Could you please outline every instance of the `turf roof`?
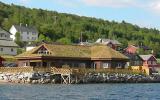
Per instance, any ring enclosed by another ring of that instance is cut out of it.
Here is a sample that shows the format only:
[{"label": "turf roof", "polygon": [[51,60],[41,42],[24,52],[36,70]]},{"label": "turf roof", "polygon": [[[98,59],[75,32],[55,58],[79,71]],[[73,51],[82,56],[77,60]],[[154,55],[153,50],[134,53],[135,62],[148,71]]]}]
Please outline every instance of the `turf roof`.
[{"label": "turf roof", "polygon": [[[128,59],[127,57],[117,51],[114,50],[106,46],[102,45],[85,46],[77,45],[63,45],[47,44],[43,44],[29,51],[23,53],[15,57],[18,57],[16,58],[27,57],[34,57],[43,56],[60,57],[70,57],[74,58],[74,57],[78,58],[82,58],[99,59]],[[42,55],[37,53],[38,51],[41,47],[44,47],[51,53],[49,54]]]}]

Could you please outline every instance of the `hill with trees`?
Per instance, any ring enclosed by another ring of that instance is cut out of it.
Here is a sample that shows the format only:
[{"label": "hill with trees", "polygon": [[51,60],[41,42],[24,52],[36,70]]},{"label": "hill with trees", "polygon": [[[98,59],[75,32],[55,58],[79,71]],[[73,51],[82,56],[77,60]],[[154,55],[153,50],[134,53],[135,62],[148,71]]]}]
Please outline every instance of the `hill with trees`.
[{"label": "hill with trees", "polygon": [[83,41],[91,41],[91,42],[95,41],[99,38],[106,38],[115,39],[119,41],[123,44],[123,47],[127,47],[128,43],[139,45],[144,45],[148,46],[153,49],[157,55],[160,51],[159,46],[160,48],[160,31],[154,28],[149,29],[147,28],[140,28],[139,26],[128,23],[124,21],[120,23],[113,21],[109,21],[101,19],[94,18],[69,14],[63,13],[59,13],[55,11],[51,11],[33,8],[33,9],[15,5],[13,4],[10,5],[0,2],[0,26],[6,29],[8,31],[12,24],[21,24],[19,23],[27,24],[31,26],[36,26],[39,31],[39,40],[37,41],[47,40],[45,41],[62,42],[67,44],[74,43],[78,43],[80,39],[80,34],[82,31]]}]

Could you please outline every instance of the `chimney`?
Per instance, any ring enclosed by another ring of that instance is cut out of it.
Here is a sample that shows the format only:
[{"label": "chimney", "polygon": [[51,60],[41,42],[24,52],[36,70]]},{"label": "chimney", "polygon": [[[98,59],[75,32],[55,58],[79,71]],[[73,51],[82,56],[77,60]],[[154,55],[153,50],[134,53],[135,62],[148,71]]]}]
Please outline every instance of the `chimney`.
[{"label": "chimney", "polygon": [[26,23],[26,28],[28,26]]}]

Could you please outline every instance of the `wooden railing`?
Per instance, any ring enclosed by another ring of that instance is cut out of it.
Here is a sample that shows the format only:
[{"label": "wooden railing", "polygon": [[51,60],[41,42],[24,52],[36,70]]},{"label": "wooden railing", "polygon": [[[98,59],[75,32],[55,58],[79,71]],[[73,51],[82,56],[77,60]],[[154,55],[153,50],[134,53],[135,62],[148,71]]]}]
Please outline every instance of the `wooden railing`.
[{"label": "wooden railing", "polygon": [[63,68],[49,67],[0,67],[0,72],[12,73],[27,72],[50,72],[54,74],[71,74],[72,72],[72,70],[67,68]]},{"label": "wooden railing", "polygon": [[33,67],[33,71],[36,72],[51,72],[51,67]]},{"label": "wooden railing", "polygon": [[81,68],[71,68],[73,69],[69,68],[64,68],[48,67],[0,67],[0,72],[16,73],[23,72],[50,72],[54,74],[73,74],[71,73],[75,74],[79,74],[92,73],[127,73],[125,74],[137,73],[137,74],[142,72],[138,70],[122,69],[96,69],[96,70],[89,68],[91,69]]},{"label": "wooden railing", "polygon": [[72,73],[72,69],[64,68],[59,68],[51,67],[51,72],[55,74],[71,74]]},{"label": "wooden railing", "polygon": [[13,73],[26,72],[33,72],[33,67],[0,67],[0,72]]},{"label": "wooden railing", "polygon": [[138,70],[126,69],[94,69],[90,68],[88,69],[84,68],[80,68],[78,69],[72,69],[72,73],[82,74],[91,73],[114,73],[127,74],[144,74],[142,72]]}]

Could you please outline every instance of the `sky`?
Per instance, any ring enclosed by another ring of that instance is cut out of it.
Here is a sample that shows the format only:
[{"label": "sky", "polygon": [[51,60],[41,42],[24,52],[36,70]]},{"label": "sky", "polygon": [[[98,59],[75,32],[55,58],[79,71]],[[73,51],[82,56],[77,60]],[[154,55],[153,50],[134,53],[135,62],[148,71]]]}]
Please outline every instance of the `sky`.
[{"label": "sky", "polygon": [[106,20],[112,21],[113,20],[119,22],[120,22],[123,20],[129,23],[135,24],[141,27],[154,28],[156,28],[160,30],[160,0],[0,0],[2,2],[9,4],[13,3],[14,4],[20,5],[32,8],[38,8],[56,11],[58,12],[76,14],[76,15],[85,16],[99,18]]}]

